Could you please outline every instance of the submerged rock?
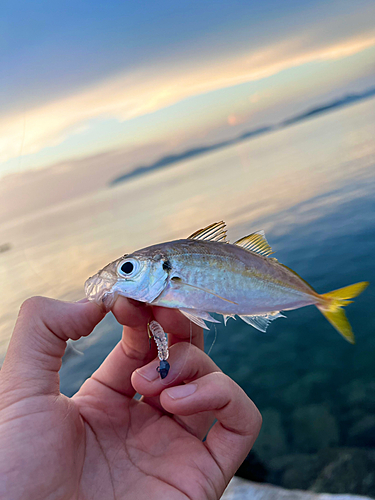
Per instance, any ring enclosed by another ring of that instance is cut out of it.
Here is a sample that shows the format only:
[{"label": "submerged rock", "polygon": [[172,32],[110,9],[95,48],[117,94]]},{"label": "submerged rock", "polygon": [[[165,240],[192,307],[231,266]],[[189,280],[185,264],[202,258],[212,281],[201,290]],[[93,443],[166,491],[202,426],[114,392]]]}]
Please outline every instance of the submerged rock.
[{"label": "submerged rock", "polygon": [[360,448],[329,448],[314,454],[291,454],[272,459],[267,465],[269,469],[268,481],[290,489],[296,489],[311,490],[317,492],[361,494],[375,497],[375,450]]},{"label": "submerged rock", "polygon": [[310,489],[316,492],[355,493],[365,495],[375,496],[375,450],[369,450],[358,448],[342,448],[344,449],[322,451],[320,454],[322,459],[326,459],[327,464],[322,469],[317,478],[312,485]]},{"label": "submerged rock", "polygon": [[252,449],[237,471],[236,476],[249,480],[262,483],[266,481],[268,477],[268,471],[263,463],[259,458],[255,452]]},{"label": "submerged rock", "polygon": [[299,408],[294,411],[292,416],[293,424],[293,442],[296,449],[301,452],[313,452],[326,447],[338,445],[339,439],[339,429],[335,418],[325,406],[315,404]]},{"label": "submerged rock", "polygon": [[255,483],[234,477],[220,499],[225,500],[307,500],[371,500],[367,497],[345,494],[334,495],[325,493],[320,494],[307,491],[295,490],[289,490],[279,487],[266,484],[261,484]]},{"label": "submerged rock", "polygon": [[328,373],[322,372],[311,372],[300,378],[286,388],[283,393],[283,402],[291,407],[302,406],[312,402],[316,398],[321,400],[323,392],[329,388],[329,377]]},{"label": "submerged rock", "polygon": [[270,408],[262,410],[263,423],[261,431],[254,446],[254,449],[259,456],[261,460],[266,461],[271,459],[276,456],[284,455],[287,451],[287,443],[284,429],[282,423],[280,414],[276,409]]},{"label": "submerged rock", "polygon": [[375,381],[364,381],[360,379],[355,379],[351,381],[340,390],[341,396],[345,403],[348,408],[357,407],[363,408],[366,411],[375,411]]},{"label": "submerged rock", "polygon": [[316,454],[299,454],[301,453],[287,455],[273,459],[269,464],[270,470],[269,481],[289,489],[309,489],[311,485],[316,479],[325,463],[323,465],[320,457]]},{"label": "submerged rock", "polygon": [[354,424],[348,431],[348,444],[353,446],[375,447],[375,415],[370,415],[365,415],[365,416],[356,422]]}]

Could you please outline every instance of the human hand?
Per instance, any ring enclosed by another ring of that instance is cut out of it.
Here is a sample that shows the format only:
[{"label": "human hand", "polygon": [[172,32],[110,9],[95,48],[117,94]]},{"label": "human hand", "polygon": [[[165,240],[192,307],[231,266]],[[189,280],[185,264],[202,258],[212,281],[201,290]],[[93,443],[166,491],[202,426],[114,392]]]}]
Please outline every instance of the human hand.
[{"label": "human hand", "polygon": [[[119,322],[125,325],[122,339],[95,373],[84,384],[72,399],[59,393],[59,371],[67,340],[89,335],[105,315],[95,303],[68,303],[37,297],[25,302],[20,313],[0,376],[0,497],[5,500],[132,499],[136,500],[217,499],[251,448],[260,430],[261,418],[257,409],[246,395],[229,377],[225,376],[202,350],[203,338],[201,330],[176,311],[137,304],[120,297],[112,310]],[[158,364],[155,347],[150,350],[147,334],[147,323],[153,315],[169,334],[171,368],[167,379],[161,380],[156,371]],[[134,399],[135,391],[144,395],[141,401]],[[218,420],[210,431],[214,416]],[[192,345],[187,344],[191,333]]]}]

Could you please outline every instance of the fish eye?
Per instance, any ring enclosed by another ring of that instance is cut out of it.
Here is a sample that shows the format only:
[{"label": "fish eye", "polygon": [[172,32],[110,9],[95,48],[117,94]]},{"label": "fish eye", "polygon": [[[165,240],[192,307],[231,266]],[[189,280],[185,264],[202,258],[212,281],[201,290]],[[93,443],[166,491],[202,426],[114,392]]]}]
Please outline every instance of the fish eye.
[{"label": "fish eye", "polygon": [[122,261],[121,261],[119,265],[118,266],[118,273],[123,276],[126,277],[130,277],[136,275],[139,270],[140,266],[138,262],[134,259],[127,259]]},{"label": "fish eye", "polygon": [[134,268],[134,266],[132,262],[128,261],[123,264],[122,263],[121,270],[124,274],[131,274]]}]

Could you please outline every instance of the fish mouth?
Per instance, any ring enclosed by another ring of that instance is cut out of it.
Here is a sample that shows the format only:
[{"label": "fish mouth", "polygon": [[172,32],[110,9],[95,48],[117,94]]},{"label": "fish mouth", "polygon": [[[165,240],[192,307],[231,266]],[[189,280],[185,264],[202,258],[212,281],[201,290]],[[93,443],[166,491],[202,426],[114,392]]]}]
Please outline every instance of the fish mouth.
[{"label": "fish mouth", "polygon": [[88,300],[94,302],[107,311],[109,311],[113,305],[117,297],[118,293],[113,289],[115,282],[114,280],[105,279],[98,274],[97,274],[86,280],[84,287],[86,296]]}]

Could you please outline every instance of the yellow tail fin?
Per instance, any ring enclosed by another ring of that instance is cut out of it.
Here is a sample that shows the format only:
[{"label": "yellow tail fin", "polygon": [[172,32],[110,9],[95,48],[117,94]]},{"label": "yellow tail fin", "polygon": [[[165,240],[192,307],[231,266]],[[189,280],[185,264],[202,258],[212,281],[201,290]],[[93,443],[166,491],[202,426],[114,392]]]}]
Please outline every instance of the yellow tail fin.
[{"label": "yellow tail fin", "polygon": [[317,305],[318,308],[335,329],[348,341],[353,344],[356,342],[349,322],[346,317],[343,307],[351,303],[351,299],[359,295],[369,284],[368,282],[360,282],[319,296],[325,300],[322,304]]}]

